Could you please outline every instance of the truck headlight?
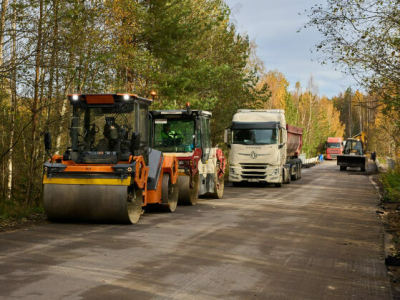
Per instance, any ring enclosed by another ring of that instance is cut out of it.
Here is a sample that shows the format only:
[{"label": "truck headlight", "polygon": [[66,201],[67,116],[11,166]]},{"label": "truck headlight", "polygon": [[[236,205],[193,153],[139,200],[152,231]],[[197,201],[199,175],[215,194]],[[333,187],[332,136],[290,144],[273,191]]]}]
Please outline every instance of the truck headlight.
[{"label": "truck headlight", "polygon": [[272,176],[280,174],[279,173],[279,169],[274,169],[270,175]]},{"label": "truck headlight", "polygon": [[230,174],[235,175],[237,174],[235,169],[234,168],[230,168]]}]

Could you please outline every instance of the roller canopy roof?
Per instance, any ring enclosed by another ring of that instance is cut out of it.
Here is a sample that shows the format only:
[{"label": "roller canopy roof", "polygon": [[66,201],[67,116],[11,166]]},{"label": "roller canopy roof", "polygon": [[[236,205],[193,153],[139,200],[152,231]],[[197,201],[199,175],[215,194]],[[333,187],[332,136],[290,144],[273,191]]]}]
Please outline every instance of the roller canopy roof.
[{"label": "roller canopy roof", "polygon": [[212,113],[204,110],[198,110],[188,109],[190,110],[184,109],[186,110],[162,110],[150,111],[150,115],[151,114],[154,116],[160,116],[164,117],[169,115],[182,116],[201,116],[209,118],[212,116]]}]

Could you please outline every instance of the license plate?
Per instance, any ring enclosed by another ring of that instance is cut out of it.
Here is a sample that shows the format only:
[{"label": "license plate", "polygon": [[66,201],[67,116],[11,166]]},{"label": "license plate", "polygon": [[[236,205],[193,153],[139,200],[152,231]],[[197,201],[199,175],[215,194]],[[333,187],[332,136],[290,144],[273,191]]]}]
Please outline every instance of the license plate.
[{"label": "license plate", "polygon": [[248,179],[249,182],[259,182],[259,180],[257,179]]}]

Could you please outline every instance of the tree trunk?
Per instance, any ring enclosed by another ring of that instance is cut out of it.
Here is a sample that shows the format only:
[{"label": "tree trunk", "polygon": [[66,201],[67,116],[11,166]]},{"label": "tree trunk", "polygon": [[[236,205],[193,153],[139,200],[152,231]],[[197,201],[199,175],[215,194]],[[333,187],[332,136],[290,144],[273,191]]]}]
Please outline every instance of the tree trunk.
[{"label": "tree trunk", "polygon": [[32,107],[32,126],[31,137],[32,143],[30,152],[29,176],[28,181],[26,198],[25,202],[28,203],[30,202],[30,196],[34,180],[34,173],[35,159],[34,161],[36,147],[35,143],[36,143],[38,115],[39,90],[40,86],[40,71],[42,39],[42,32],[43,10],[43,0],[40,0],[39,9],[38,31],[36,51],[35,72],[34,93],[34,97]]}]

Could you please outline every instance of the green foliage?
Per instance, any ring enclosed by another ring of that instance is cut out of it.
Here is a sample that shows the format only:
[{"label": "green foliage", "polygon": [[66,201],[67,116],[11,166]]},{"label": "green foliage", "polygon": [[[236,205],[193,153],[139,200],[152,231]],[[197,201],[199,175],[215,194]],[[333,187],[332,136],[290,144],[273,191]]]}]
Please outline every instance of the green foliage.
[{"label": "green foliage", "polygon": [[43,206],[39,205],[28,205],[24,203],[19,202],[7,201],[0,201],[0,222],[5,220],[9,220],[18,221],[24,218],[26,218],[33,215],[42,214],[44,213],[44,210]]},{"label": "green foliage", "polygon": [[390,169],[385,173],[381,173],[380,176],[380,180],[383,186],[384,192],[384,201],[389,202],[400,202],[400,168],[397,163],[397,167],[394,170]]}]

